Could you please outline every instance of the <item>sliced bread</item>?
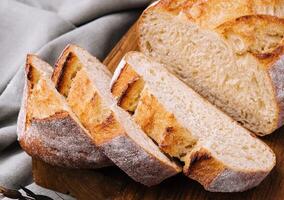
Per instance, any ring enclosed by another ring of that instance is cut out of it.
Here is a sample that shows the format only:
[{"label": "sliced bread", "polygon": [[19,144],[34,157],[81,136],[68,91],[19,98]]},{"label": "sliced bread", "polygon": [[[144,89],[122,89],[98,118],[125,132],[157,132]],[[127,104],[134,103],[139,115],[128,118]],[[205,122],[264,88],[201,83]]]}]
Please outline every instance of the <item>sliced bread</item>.
[{"label": "sliced bread", "polygon": [[250,15],[256,13],[271,14],[284,17],[284,1],[274,1],[265,4],[266,0],[248,1],[243,0],[233,1],[210,0],[206,1],[185,1],[161,1],[144,12],[138,24],[139,40],[139,45],[142,52],[165,64],[169,70],[204,97],[224,111],[247,128],[259,135],[268,135],[284,123],[284,74],[283,53],[284,20],[273,16],[263,15]]},{"label": "sliced bread", "polygon": [[52,67],[34,55],[28,55],[26,60],[25,77],[25,86],[21,108],[18,120],[18,138],[21,146],[27,153],[33,157],[39,158],[52,165],[74,168],[97,168],[111,165],[112,163],[94,144],[88,136],[87,130],[85,130],[76,117],[69,108],[64,99],[56,90],[51,80],[52,71]]},{"label": "sliced bread", "polygon": [[110,85],[111,75],[107,68],[85,50],[75,45],[69,45],[63,52],[57,63],[52,79],[56,85],[57,90],[65,97],[69,105],[78,117],[84,126],[90,133],[93,140],[115,164],[128,174],[132,178],[136,181],[148,186],[154,185],[159,183],[165,179],[180,172],[181,168],[177,163],[169,159],[139,127],[125,111],[117,106],[115,101],[110,92]]},{"label": "sliced bread", "polygon": [[221,111],[211,104],[165,69],[162,64],[153,61],[141,53],[137,52],[128,52],[116,70],[112,80],[112,93],[117,99],[119,105],[133,115],[134,119],[148,135],[159,145],[160,149],[171,156],[179,159],[184,162],[184,173],[191,178],[196,180],[202,184],[206,190],[217,192],[232,192],[243,191],[258,185],[267,175],[271,171],[275,164],[275,156],[271,149],[263,142],[251,135],[251,133]]}]

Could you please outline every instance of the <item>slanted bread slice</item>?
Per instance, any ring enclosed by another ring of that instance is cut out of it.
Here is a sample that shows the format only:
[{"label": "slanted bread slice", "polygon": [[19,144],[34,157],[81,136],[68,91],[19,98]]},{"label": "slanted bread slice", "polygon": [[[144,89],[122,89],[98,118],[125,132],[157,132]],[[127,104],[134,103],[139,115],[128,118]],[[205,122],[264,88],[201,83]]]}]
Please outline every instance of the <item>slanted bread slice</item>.
[{"label": "slanted bread slice", "polygon": [[94,141],[114,163],[136,181],[149,186],[157,184],[167,178],[180,172],[181,167],[164,155],[154,143],[139,127],[126,112],[117,106],[115,101],[110,92],[110,85],[111,75],[105,66],[83,49],[74,45],[70,45],[65,49],[57,63],[53,76],[53,80],[56,84],[58,91],[65,96],[68,103],[80,120],[86,129],[89,130]]},{"label": "slanted bread slice", "polygon": [[[256,13],[271,14],[282,17],[284,16],[284,1],[273,1],[266,4],[264,0],[252,1],[238,0],[220,1],[222,0],[192,1],[163,1],[147,9],[142,16],[138,24],[139,40],[139,45],[142,52],[167,65],[166,67],[178,77],[211,102],[258,135],[264,135],[269,134],[282,125],[284,121],[283,87],[284,77],[284,67],[282,59],[283,53],[284,20],[273,16],[251,15]],[[178,2],[182,3],[182,6],[176,7]]]},{"label": "slanted bread slice", "polygon": [[112,93],[118,100],[118,104],[133,114],[135,120],[149,136],[159,144],[161,150],[172,156],[184,161],[184,173],[202,184],[208,191],[223,192],[233,192],[246,190],[259,184],[273,168],[275,164],[275,156],[271,149],[261,141],[253,136],[244,128],[204,99],[190,88],[171,74],[160,64],[151,60],[140,52],[128,52],[116,70],[112,80]]},{"label": "slanted bread slice", "polygon": [[39,158],[52,165],[74,168],[97,168],[111,165],[112,163],[94,144],[87,135],[87,130],[85,130],[67,105],[64,99],[56,90],[51,80],[52,71],[52,67],[34,55],[28,55],[27,58],[25,71],[26,75],[25,86],[21,108],[18,120],[18,133],[19,141],[23,149],[31,156]]}]

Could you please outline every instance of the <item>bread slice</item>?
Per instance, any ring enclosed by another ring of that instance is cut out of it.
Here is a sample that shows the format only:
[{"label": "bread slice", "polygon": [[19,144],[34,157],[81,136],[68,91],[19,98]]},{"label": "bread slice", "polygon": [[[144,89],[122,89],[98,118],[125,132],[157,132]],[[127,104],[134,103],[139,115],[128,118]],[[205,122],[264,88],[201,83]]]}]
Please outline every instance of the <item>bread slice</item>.
[{"label": "bread slice", "polygon": [[160,149],[171,156],[182,160],[185,164],[183,169],[185,174],[191,178],[196,180],[204,186],[206,190],[217,192],[232,192],[243,191],[259,184],[267,175],[271,171],[275,164],[275,156],[271,149],[264,143],[250,134],[250,132],[205,100],[202,97],[171,74],[160,64],[151,60],[150,58],[138,52],[128,52],[116,70],[112,80],[112,93],[118,100],[118,104],[126,110],[133,114],[133,118],[152,139],[159,144]]},{"label": "bread slice", "polygon": [[70,45],[64,51],[58,61],[52,78],[59,92],[64,95],[68,103],[80,120],[84,126],[91,134],[91,136],[94,141],[114,163],[136,181],[148,186],[154,185],[159,183],[165,179],[180,172],[181,168],[177,163],[171,160],[159,150],[159,149],[153,142],[135,123],[127,113],[117,106],[115,101],[110,92],[110,85],[111,75],[105,66],[83,49],[74,45]]},{"label": "bread slice", "polygon": [[272,1],[270,5],[261,0],[256,1],[232,0],[226,1],[216,0],[198,1],[181,1],[183,6],[175,7],[179,1],[163,1],[147,9],[142,16],[138,24],[139,40],[139,45],[142,52],[165,64],[168,69],[188,85],[250,130],[259,135],[270,134],[284,123],[284,98],[283,94],[284,90],[284,67],[282,58],[283,54],[284,20],[276,17],[264,15],[246,15],[253,13],[267,13],[283,17],[284,10],[283,1]]},{"label": "bread slice", "polygon": [[112,165],[112,162],[98,149],[87,135],[87,130],[85,130],[67,105],[64,99],[56,90],[51,80],[52,71],[52,67],[34,55],[28,55],[27,57],[25,70],[26,76],[26,80],[21,109],[18,120],[18,135],[19,141],[22,147],[27,153],[33,157],[39,158],[48,163],[54,165],[72,168],[97,168]]}]

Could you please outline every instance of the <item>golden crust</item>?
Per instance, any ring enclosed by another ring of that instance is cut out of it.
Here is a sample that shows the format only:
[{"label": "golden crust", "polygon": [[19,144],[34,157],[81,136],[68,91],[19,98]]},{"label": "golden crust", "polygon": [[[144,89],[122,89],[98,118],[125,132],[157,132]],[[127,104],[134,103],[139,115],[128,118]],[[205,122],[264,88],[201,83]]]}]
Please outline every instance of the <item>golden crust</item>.
[{"label": "golden crust", "polygon": [[[30,155],[40,159],[52,165],[74,168],[97,168],[111,165],[110,160],[96,148],[80,125],[78,123],[63,106],[62,101],[56,93],[57,92],[49,80],[53,69],[46,63],[42,61],[34,55],[28,55],[25,71],[26,71],[26,81],[21,108],[18,121],[18,126],[19,142],[23,149]],[[61,145],[63,141],[65,145]]]},{"label": "golden crust", "polygon": [[99,93],[94,86],[88,75],[87,71],[76,54],[76,49],[80,47],[73,45],[69,45],[63,52],[56,64],[56,67],[52,76],[53,81],[56,85],[57,90],[63,95],[64,95],[69,105],[73,111],[78,117],[81,122],[86,129],[89,130],[91,138],[93,139],[98,146],[120,135],[124,135],[124,131],[118,122],[114,114],[104,103]]},{"label": "golden crust", "polygon": [[76,76],[72,79],[72,83],[70,85],[69,93],[67,96],[67,101],[73,112],[77,115],[81,122],[87,130],[89,130],[91,136],[98,146],[99,145],[116,137],[124,134],[124,129],[120,125],[112,111],[106,107],[99,93],[93,85],[87,74],[84,70],[81,70],[76,73]]},{"label": "golden crust", "polygon": [[[56,84],[60,92],[64,92],[67,102],[87,130],[89,130],[91,136],[95,142],[113,162],[135,180],[141,183],[149,186],[157,184],[169,177],[180,172],[181,168],[178,164],[168,159],[155,156],[152,149],[144,146],[126,132],[126,129],[121,120],[127,121],[131,124],[131,119],[128,114],[109,104],[116,103],[107,98],[107,94],[102,94],[109,92],[100,90],[96,83],[96,79],[93,73],[98,73],[100,69],[92,71],[91,67],[98,67],[98,61],[93,62],[94,58],[84,50],[71,45],[65,49],[57,64],[53,76],[53,80]],[[65,71],[72,67],[74,63],[81,65],[81,67],[77,67],[73,75],[64,77]],[[70,61],[69,54],[72,54],[76,61]],[[137,134],[142,134],[142,130],[137,128]],[[108,87],[104,82],[101,87],[105,89]],[[110,80],[107,73],[104,81]],[[119,92],[123,92],[123,88],[118,88]],[[64,82],[69,84],[59,85]],[[132,128],[136,128],[132,124]],[[124,119],[117,118],[118,116]],[[70,80],[71,84],[68,83]]]},{"label": "golden crust", "polygon": [[217,178],[220,173],[225,170],[225,166],[223,164],[212,157],[210,152],[203,148],[201,148],[197,150],[195,149],[189,154],[187,159],[190,161],[184,166],[184,171],[185,175],[199,182],[206,188],[208,188],[212,182]]},{"label": "golden crust", "polygon": [[138,75],[138,74],[129,67],[127,65],[122,69],[123,71],[124,76],[120,77],[121,76],[117,77],[117,79],[112,85],[111,90],[112,94],[118,101],[118,105],[124,109],[132,114],[133,114],[137,106],[138,101],[140,97],[141,92],[144,87],[144,81]]},{"label": "golden crust", "polygon": [[67,45],[59,57],[56,63],[55,62],[55,67],[53,73],[51,77],[51,79],[54,83],[57,90],[58,85],[62,78],[63,77],[64,67],[65,62],[69,60],[68,57],[69,56],[71,56],[70,53],[73,49],[74,48],[73,45]]},{"label": "golden crust", "polygon": [[239,55],[248,52],[255,56],[263,65],[263,66],[267,68],[271,67],[271,63],[276,62],[283,53],[283,44],[284,28],[284,20],[274,16],[262,15],[249,15],[247,16],[243,16],[226,22],[216,28],[217,33],[218,31],[226,40],[231,35],[238,35],[242,40],[245,44],[245,48],[238,52],[235,52]]},{"label": "golden crust", "polygon": [[242,15],[248,15],[253,13],[253,6],[252,8],[253,0],[236,0],[232,1],[214,0],[189,0],[181,1],[177,0],[169,1],[164,1],[162,0],[150,9],[160,9],[176,15],[182,13],[186,15],[189,19],[195,22],[204,27],[209,27],[213,28],[219,25],[228,20],[233,19]]},{"label": "golden crust", "polygon": [[129,69],[126,63],[126,66],[122,69],[123,71],[124,76],[119,76],[116,81],[112,84],[111,91],[113,96],[119,101],[124,96],[126,91],[131,84],[139,79],[139,77],[137,73],[129,67]]},{"label": "golden crust", "polygon": [[188,156],[190,161],[189,164],[184,166],[184,173],[189,177],[197,181],[203,185],[206,190],[214,192],[241,192],[256,186],[267,176],[269,172],[265,171],[251,172],[243,171],[237,170],[239,169],[228,168],[221,162],[213,156],[211,154],[207,149],[201,147],[201,148],[197,145]]},{"label": "golden crust", "polygon": [[192,136],[190,132],[181,126],[176,119],[173,113],[168,112],[158,101],[155,96],[148,91],[145,87],[143,91],[142,91],[138,106],[133,116],[135,120],[141,127],[146,134],[156,141],[161,149],[172,157],[176,157],[181,159],[186,162],[188,161],[183,158],[191,149],[196,143],[197,140]]},{"label": "golden crust", "polygon": [[282,12],[281,8],[284,6],[284,2],[281,0],[230,0],[226,1],[222,0],[161,0],[156,4],[149,9],[161,9],[168,12],[176,15],[182,12],[182,13],[186,14],[189,19],[193,20],[201,26],[213,28],[229,20],[237,18],[241,16],[257,14],[264,14],[275,15],[280,17],[284,17],[284,9]]},{"label": "golden crust", "polygon": [[[119,100],[118,105],[125,110],[131,112],[136,123],[141,127],[144,132],[156,142],[163,151],[171,156],[180,158],[186,155],[190,148],[194,145],[196,141],[187,130],[180,126],[172,113],[167,112],[163,106],[159,104],[158,100],[144,87],[144,83],[143,78],[138,75],[132,68],[131,66],[126,63],[122,69],[119,75],[113,84],[111,90],[113,95]],[[133,84],[138,82],[142,83],[139,88],[133,88]]]}]

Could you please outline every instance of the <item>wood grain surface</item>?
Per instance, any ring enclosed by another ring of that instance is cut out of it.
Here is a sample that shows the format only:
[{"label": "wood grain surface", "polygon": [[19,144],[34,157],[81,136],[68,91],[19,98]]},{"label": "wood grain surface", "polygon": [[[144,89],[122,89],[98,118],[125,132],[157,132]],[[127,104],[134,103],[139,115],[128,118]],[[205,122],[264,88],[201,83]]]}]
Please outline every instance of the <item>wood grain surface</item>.
[{"label": "wood grain surface", "polygon": [[[284,200],[284,128],[277,130],[274,134],[261,138],[275,151],[277,158],[277,164],[272,172],[258,187],[242,193],[211,193],[206,191],[196,182],[187,178],[181,174],[166,180],[162,183],[156,186],[148,188],[131,180],[129,177],[116,167],[112,167],[96,170],[78,170],[55,167],[49,165],[39,160],[33,159],[33,175],[35,182],[39,185],[64,193],[70,194],[78,199],[88,199],[103,200],[107,199],[124,200],[182,200],[186,199],[193,200],[221,200],[225,199],[236,200]],[[103,62],[113,71],[125,53],[132,50],[137,50],[137,36],[134,25],[124,36]]]}]

